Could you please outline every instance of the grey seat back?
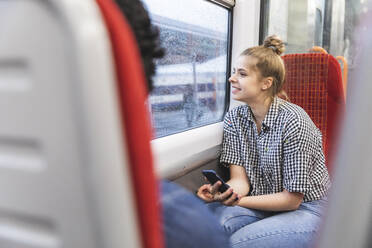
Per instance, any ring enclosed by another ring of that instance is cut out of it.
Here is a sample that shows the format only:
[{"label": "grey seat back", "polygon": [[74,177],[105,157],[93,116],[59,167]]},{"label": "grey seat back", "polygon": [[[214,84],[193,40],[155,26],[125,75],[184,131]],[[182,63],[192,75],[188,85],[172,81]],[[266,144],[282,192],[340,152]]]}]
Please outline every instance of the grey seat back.
[{"label": "grey seat back", "polygon": [[35,247],[101,248],[106,247],[139,247],[139,239],[129,174],[127,170],[127,160],[119,118],[110,44],[98,7],[94,0],[0,0],[0,114],[1,118],[0,131],[0,247],[30,248]]}]

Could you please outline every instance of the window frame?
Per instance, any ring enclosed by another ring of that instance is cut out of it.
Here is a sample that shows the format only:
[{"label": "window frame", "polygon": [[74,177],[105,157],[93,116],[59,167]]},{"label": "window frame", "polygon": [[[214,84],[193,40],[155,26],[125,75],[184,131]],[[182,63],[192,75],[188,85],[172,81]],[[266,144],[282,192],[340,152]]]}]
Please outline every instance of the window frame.
[{"label": "window frame", "polygon": [[270,1],[264,0],[260,0],[260,15],[259,34],[259,44],[263,44],[265,38],[266,38],[268,30],[269,19],[269,15],[265,14],[268,13],[269,13],[270,7]]},{"label": "window frame", "polygon": [[207,0],[207,1],[215,3],[227,8],[231,8],[235,6],[235,0]]}]

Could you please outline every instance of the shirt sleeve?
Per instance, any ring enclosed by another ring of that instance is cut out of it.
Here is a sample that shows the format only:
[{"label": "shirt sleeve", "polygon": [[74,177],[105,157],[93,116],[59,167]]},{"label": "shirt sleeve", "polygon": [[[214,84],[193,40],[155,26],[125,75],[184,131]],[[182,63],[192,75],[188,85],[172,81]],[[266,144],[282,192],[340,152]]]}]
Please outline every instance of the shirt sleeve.
[{"label": "shirt sleeve", "polygon": [[286,190],[290,192],[297,192],[305,194],[311,189],[311,179],[310,177],[315,163],[316,155],[320,152],[324,157],[321,146],[321,134],[309,118],[304,120],[297,118],[295,118],[288,123],[287,130],[285,133],[283,141],[283,183]]},{"label": "shirt sleeve", "polygon": [[220,161],[224,166],[229,167],[230,164],[238,165],[243,166],[243,163],[241,157],[240,147],[241,147],[238,133],[234,124],[231,117],[231,112],[228,112],[225,117],[224,120],[223,136],[222,149],[221,154]]}]

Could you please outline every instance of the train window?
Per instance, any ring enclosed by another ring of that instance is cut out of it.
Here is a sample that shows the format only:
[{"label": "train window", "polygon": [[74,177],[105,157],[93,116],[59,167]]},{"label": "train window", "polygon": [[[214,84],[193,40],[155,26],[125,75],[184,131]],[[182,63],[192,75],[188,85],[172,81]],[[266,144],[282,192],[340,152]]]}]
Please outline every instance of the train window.
[{"label": "train window", "polygon": [[143,0],[150,14],[153,22],[159,29],[161,42],[166,51],[165,57],[157,62],[157,70],[154,80],[154,89],[149,98],[149,104],[153,125],[157,138],[190,129],[221,121],[225,110],[226,95],[226,75],[228,63],[229,19],[230,14],[228,9],[212,2],[199,0],[175,0],[171,1],[151,0]]},{"label": "train window", "polygon": [[323,29],[325,2],[327,1],[289,0],[283,1],[265,1],[265,5],[262,7],[261,14],[261,20],[265,20],[262,24],[260,41],[264,40],[266,36],[274,34],[279,35],[286,44],[286,53],[302,53],[306,52],[315,45],[319,46],[323,46],[322,40],[323,34]]}]

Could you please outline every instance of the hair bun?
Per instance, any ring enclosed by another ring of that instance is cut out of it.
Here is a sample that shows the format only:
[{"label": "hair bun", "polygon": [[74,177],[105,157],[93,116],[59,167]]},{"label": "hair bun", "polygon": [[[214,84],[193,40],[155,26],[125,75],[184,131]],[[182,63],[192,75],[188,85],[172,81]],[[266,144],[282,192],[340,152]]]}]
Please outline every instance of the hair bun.
[{"label": "hair bun", "polygon": [[281,55],[285,50],[285,46],[282,40],[276,35],[272,35],[268,37],[267,37],[264,42],[263,46],[267,48],[272,49],[276,54]]}]

